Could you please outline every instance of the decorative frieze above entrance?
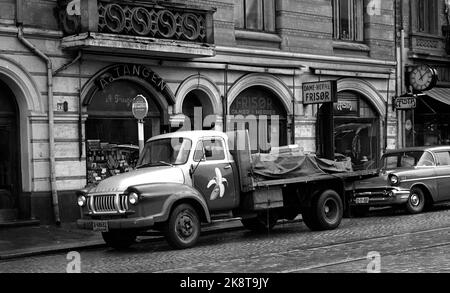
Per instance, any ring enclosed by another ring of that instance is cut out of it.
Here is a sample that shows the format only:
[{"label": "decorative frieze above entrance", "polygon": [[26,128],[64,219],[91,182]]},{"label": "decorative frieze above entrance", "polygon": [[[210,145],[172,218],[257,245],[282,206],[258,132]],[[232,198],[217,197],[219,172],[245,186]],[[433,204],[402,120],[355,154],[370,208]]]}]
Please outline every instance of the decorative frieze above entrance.
[{"label": "decorative frieze above entrance", "polygon": [[[60,26],[65,36],[63,43],[63,48],[91,48],[103,51],[110,46],[112,50],[118,47],[123,49],[124,53],[134,53],[132,43],[136,43],[137,39],[144,39],[142,43],[154,44],[143,49],[154,53],[159,50],[164,55],[171,55],[175,54],[179,57],[179,52],[175,52],[169,41],[181,44],[185,48],[193,48],[187,52],[187,57],[214,56],[214,35],[213,14],[216,9],[164,1],[134,1],[122,0],[118,1],[102,0],[59,0],[56,12]],[[88,39],[93,36],[98,40],[103,40],[104,44],[91,43]],[[117,41],[124,43],[117,47]],[[138,54],[144,50],[140,47]]]}]

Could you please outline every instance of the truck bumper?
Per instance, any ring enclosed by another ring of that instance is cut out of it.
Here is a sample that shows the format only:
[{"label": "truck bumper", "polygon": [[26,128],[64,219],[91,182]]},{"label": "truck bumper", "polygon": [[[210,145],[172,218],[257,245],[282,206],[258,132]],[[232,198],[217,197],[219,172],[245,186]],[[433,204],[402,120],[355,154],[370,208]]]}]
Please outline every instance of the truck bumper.
[{"label": "truck bumper", "polygon": [[116,219],[99,220],[87,219],[83,219],[77,220],[77,224],[78,228],[83,229],[93,230],[94,222],[101,223],[106,223],[109,230],[133,229],[137,229],[150,228],[155,224],[153,217],[145,217],[147,218],[140,217],[142,218]]},{"label": "truck bumper", "polygon": [[355,197],[351,201],[351,206],[380,206],[397,205],[401,205],[407,203],[410,194],[410,190],[400,189],[395,189],[387,191],[386,190],[373,192],[356,192]]}]

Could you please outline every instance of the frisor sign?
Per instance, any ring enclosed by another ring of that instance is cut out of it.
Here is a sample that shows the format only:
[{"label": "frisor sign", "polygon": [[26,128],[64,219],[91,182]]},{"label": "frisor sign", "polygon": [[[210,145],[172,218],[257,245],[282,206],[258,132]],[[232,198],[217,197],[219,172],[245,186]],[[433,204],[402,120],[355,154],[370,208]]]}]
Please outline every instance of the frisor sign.
[{"label": "frisor sign", "polygon": [[303,83],[302,87],[303,93],[303,104],[309,104],[330,103],[336,102],[337,85],[336,81],[319,81],[321,82]]}]

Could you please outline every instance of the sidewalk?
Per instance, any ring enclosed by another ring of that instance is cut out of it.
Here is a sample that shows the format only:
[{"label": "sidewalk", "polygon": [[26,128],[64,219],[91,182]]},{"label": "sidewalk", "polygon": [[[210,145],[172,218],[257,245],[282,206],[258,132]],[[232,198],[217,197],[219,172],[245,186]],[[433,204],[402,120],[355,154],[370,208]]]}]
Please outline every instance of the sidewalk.
[{"label": "sidewalk", "polygon": [[[69,224],[62,224],[60,227],[47,225],[19,227],[4,228],[0,228],[0,260],[16,258],[65,251],[69,251],[84,248],[88,248],[105,247],[105,244],[100,233],[87,230],[77,229],[74,222]],[[202,228],[202,235],[211,233],[242,229],[243,227],[240,221],[233,221],[221,222]],[[162,240],[162,236],[142,237],[143,242]]]}]

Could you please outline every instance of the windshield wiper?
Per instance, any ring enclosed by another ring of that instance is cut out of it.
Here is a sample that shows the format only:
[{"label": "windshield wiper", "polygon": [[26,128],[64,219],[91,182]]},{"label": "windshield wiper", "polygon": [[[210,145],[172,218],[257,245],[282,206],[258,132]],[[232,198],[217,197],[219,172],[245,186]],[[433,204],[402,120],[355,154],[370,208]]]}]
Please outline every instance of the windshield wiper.
[{"label": "windshield wiper", "polygon": [[172,167],[174,167],[174,165],[170,163],[163,161],[158,161],[158,163]]},{"label": "windshield wiper", "polygon": [[163,161],[160,161],[156,162],[152,162],[143,164],[136,167],[136,169],[144,168],[149,167],[160,165],[164,165],[172,167],[174,167],[174,165],[170,163]]}]

